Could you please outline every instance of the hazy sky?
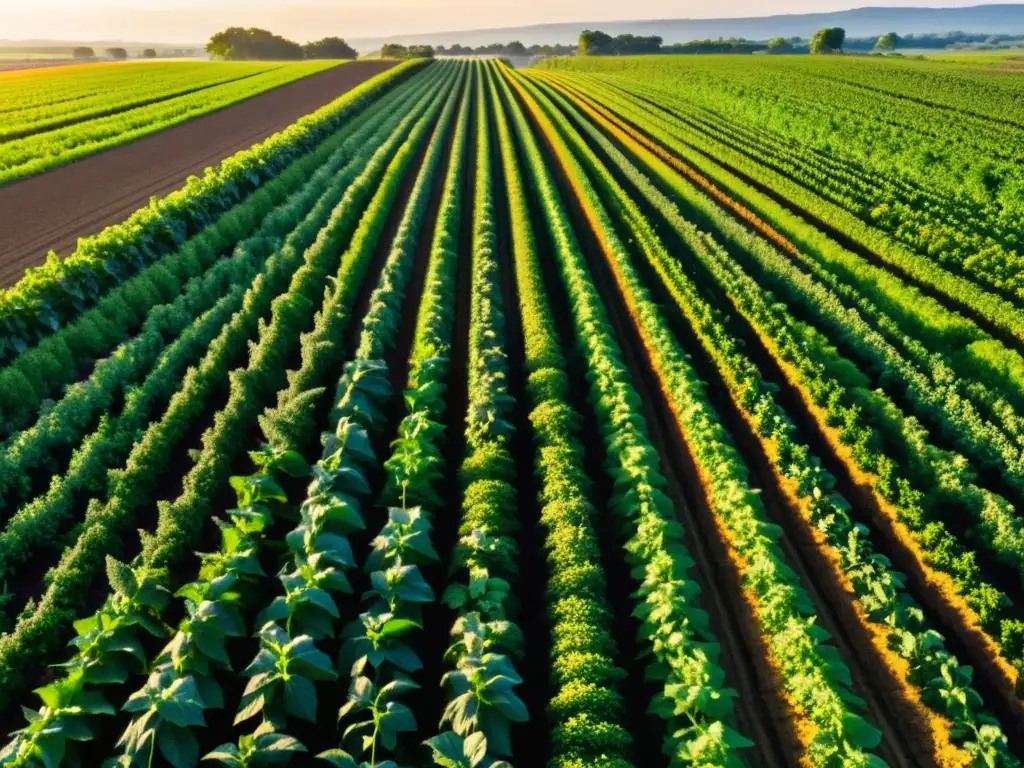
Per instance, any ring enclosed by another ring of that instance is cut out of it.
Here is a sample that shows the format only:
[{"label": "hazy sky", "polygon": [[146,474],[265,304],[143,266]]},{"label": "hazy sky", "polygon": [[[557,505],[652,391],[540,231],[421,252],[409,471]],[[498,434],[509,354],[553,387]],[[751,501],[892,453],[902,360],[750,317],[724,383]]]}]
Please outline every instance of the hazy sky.
[{"label": "hazy sky", "polygon": [[0,39],[46,38],[75,40],[116,39],[150,42],[203,42],[212,32],[230,25],[262,26],[301,41],[333,34],[350,38],[371,36],[511,26],[564,21],[600,21],[632,19],[745,16],[826,11],[865,6],[907,6],[952,7],[988,3],[1007,3],[1021,0],[823,0],[631,0],[625,4],[619,0],[0,0]]}]

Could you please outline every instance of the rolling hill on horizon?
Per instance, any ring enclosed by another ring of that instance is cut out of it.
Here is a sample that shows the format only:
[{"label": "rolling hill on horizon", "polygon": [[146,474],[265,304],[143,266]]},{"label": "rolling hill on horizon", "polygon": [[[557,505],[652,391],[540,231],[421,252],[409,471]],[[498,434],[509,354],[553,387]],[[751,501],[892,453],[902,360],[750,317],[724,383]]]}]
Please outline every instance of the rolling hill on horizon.
[{"label": "rolling hill on horizon", "polygon": [[900,34],[931,34],[955,31],[973,33],[1024,34],[1024,4],[990,5],[961,8],[894,8],[868,7],[834,12],[776,15],[761,17],[706,19],[669,19],[592,22],[585,21],[498,28],[360,38],[349,39],[349,43],[361,51],[374,49],[385,43],[426,44],[449,46],[456,43],[473,46],[518,40],[528,46],[537,44],[574,43],[583,29],[600,29],[610,34],[660,35],[667,44],[707,38],[732,37],[763,40],[776,36],[795,36],[808,37],[823,27],[842,26],[850,37],[866,37],[894,31]]}]

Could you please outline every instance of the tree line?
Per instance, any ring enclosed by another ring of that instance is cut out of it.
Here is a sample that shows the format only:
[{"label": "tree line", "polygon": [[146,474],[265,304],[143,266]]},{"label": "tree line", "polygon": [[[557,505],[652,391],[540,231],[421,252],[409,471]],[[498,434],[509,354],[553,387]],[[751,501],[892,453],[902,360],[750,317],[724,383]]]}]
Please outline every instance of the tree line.
[{"label": "tree line", "polygon": [[584,30],[579,37],[578,55],[611,55],[737,53],[791,53],[836,54],[847,50],[854,51],[893,52],[900,48],[940,49],[961,45],[976,45],[994,47],[1010,42],[1020,36],[964,33],[956,31],[944,34],[909,35],[901,36],[894,32],[863,38],[848,39],[844,28],[832,27],[819,30],[809,40],[799,37],[776,37],[766,42],[738,38],[697,40],[666,45],[660,36],[639,36],[624,34],[613,37],[599,30]]},{"label": "tree line", "polygon": [[414,45],[408,46],[395,43],[390,43],[382,46],[380,53],[381,58],[409,59],[414,58],[433,58],[435,55],[435,50],[433,46],[427,45]]},{"label": "tree line", "polygon": [[328,37],[302,45],[264,29],[252,28],[231,27],[212,36],[206,47],[206,51],[214,58],[237,61],[258,60],[346,59],[356,59],[359,53],[339,37]]},{"label": "tree line", "polygon": [[559,44],[549,45],[536,45],[527,46],[517,40],[506,43],[494,43],[475,47],[467,46],[456,43],[449,46],[437,46],[436,51],[437,55],[456,56],[500,56],[516,57],[539,56],[559,56],[572,55],[576,53],[576,46]]},{"label": "tree line", "polygon": [[[798,38],[776,38],[766,43],[739,38],[698,40],[665,45],[660,35],[640,36],[629,34],[621,34],[614,37],[599,30],[584,30],[579,37],[578,55],[602,56],[615,55],[672,54],[730,53],[745,53],[768,52],[776,53],[797,52],[803,41]],[[816,33],[805,49],[817,54],[842,52],[846,34],[842,28],[825,28]]]},{"label": "tree line", "polygon": [[[72,53],[72,57],[77,60],[89,60],[97,58],[95,51],[92,47],[84,46],[78,46],[73,49]],[[116,60],[127,60],[129,56],[127,49],[122,47],[113,47],[103,50],[107,57]],[[151,59],[157,57],[157,51],[152,48],[145,48],[140,56]]]}]

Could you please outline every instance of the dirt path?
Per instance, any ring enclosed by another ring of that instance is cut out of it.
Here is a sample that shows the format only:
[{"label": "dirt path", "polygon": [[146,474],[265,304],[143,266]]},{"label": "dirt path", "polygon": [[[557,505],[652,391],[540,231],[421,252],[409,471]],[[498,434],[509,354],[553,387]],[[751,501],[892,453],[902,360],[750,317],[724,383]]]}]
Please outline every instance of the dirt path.
[{"label": "dirt path", "polygon": [[150,197],[164,195],[182,186],[186,179],[225,158],[264,139],[369,79],[393,66],[393,62],[368,60],[350,63],[298,80],[214,113],[208,114],[120,147],[0,188],[0,286],[9,286],[20,278],[26,268],[42,263],[49,249],[64,254],[74,248],[78,238],[96,233],[111,224],[119,222],[147,203]]}]

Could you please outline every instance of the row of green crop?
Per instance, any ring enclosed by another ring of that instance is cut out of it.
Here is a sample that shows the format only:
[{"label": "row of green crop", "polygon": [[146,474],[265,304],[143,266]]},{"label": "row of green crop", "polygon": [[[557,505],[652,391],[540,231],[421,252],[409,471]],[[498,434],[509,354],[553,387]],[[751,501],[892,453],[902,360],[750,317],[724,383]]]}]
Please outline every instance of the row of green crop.
[{"label": "row of green crop", "polygon": [[[54,463],[57,455],[78,445],[102,413],[109,413],[111,405],[149,372],[166,347],[201,314],[211,307],[230,287],[252,277],[282,237],[292,231],[295,223],[311,210],[322,226],[329,214],[334,200],[339,198],[353,172],[340,172],[385,121],[393,129],[398,119],[384,111],[415,95],[402,87],[383,100],[385,109],[369,109],[349,136],[319,166],[308,182],[267,215],[253,234],[235,245],[233,255],[214,264],[210,269],[189,281],[184,292],[172,302],[151,308],[137,336],[119,346],[110,357],[99,361],[88,378],[69,387],[57,404],[44,413],[32,427],[14,435],[0,450],[0,497],[7,508],[26,498],[34,486],[28,473],[42,467],[58,475],[64,467]],[[12,387],[19,380],[13,371],[28,370],[40,361],[40,350],[51,350],[60,345],[79,323],[93,321],[84,317],[43,342],[40,348],[21,356],[1,374]],[[53,363],[64,363],[70,376],[80,365],[70,349],[65,350],[68,357],[48,358],[45,369],[31,372],[48,378]],[[21,387],[17,404],[26,415],[33,400]],[[117,301],[105,302],[86,314],[120,308]],[[319,226],[303,228],[312,235],[298,245],[300,251],[309,245]],[[334,189],[333,200],[328,193],[329,187]]]},{"label": "row of green crop", "polygon": [[[752,492],[745,467],[709,401],[702,382],[683,353],[631,261],[589,176],[566,144],[571,141],[578,150],[585,145],[560,113],[552,109],[546,97],[522,81],[522,94],[569,179],[597,235],[668,400],[691,451],[708,494],[717,523],[735,554],[748,598],[752,600],[760,627],[789,698],[812,726],[813,734],[804,745],[809,759],[816,765],[872,765],[885,764],[868,751],[878,746],[882,734],[861,717],[865,705],[852,694],[850,672],[824,629],[814,623],[815,609],[780,547],[781,532],[770,520],[758,496]],[[602,186],[613,182],[608,176],[599,179]]]},{"label": "row of green crop", "polygon": [[[302,256],[290,248],[273,260],[269,270],[276,280],[257,279],[239,312],[214,343],[198,369],[190,372],[162,420],[152,425],[134,447],[124,470],[113,474],[110,502],[91,509],[75,546],[68,550],[50,578],[49,588],[34,611],[20,619],[14,632],[0,640],[0,658],[5,694],[16,695],[15,683],[24,679],[29,663],[52,650],[80,596],[90,583],[102,557],[115,545],[116,533],[132,513],[152,503],[153,492],[193,414],[204,412],[213,389],[228,383],[228,400],[203,438],[202,450],[184,479],[182,492],[172,504],[160,503],[156,531],[143,537],[142,561],[162,573],[186,552],[209,513],[212,495],[222,485],[260,411],[285,379],[284,365],[299,345],[298,334],[311,325],[315,303],[321,298],[329,271],[336,271],[340,246],[349,240],[367,201],[393,162],[408,164],[411,150],[405,140],[410,129],[424,126],[438,112],[441,83],[423,94],[416,107],[393,132],[381,136],[382,145],[368,144],[361,153],[364,165],[314,243]],[[349,307],[368,259],[348,259],[343,265],[336,289]],[[244,350],[245,336],[258,330],[258,343],[250,350],[248,369],[227,372],[230,353]],[[267,308],[271,309],[271,323],[255,325]],[[283,297],[273,297],[288,279],[292,281]]]},{"label": "row of green crop", "polygon": [[[903,346],[917,355],[913,364],[897,347],[898,331],[890,327],[887,339],[860,312],[866,307],[870,313],[874,308],[853,289],[844,292],[848,302],[857,306],[846,306],[831,288],[799,270],[790,259],[750,233],[704,197],[700,209],[741,253],[746,253],[758,268],[759,283],[773,287],[791,306],[798,307],[830,335],[831,341],[853,351],[857,365],[874,374],[876,383],[899,387],[910,408],[940,426],[943,435],[983,469],[998,469],[1003,479],[1020,492],[1020,419],[1012,408],[983,383],[959,379],[941,358],[923,353],[913,339],[903,338]],[[982,541],[993,548],[998,559],[1024,572],[1024,550],[1018,536],[1022,524],[1006,500],[976,485],[972,472],[957,467],[964,462],[959,456],[932,451],[916,460],[933,466],[920,484],[946,490],[947,500],[965,506],[977,521]],[[695,191],[675,174],[667,174],[677,188]]]},{"label": "row of green crop", "polygon": [[[705,253],[712,257],[707,263],[729,298],[760,336],[770,341],[772,352],[790,366],[795,383],[824,411],[825,428],[836,429],[856,468],[873,474],[876,491],[894,506],[900,522],[908,528],[928,565],[950,576],[960,598],[977,614],[978,619],[1004,657],[1019,667],[1024,649],[1024,628],[1005,596],[986,579],[985,558],[979,557],[972,548],[977,540],[1012,561],[1019,543],[1011,533],[1017,525],[1014,511],[971,485],[959,461],[927,444],[927,434],[911,419],[907,419],[884,393],[868,391],[850,365],[814,330],[791,316],[717,246],[712,243]],[[942,512],[943,499],[955,498],[961,518],[953,521],[958,530],[963,524],[963,512],[977,532],[970,543],[952,534]],[[687,185],[677,182],[675,187],[688,204],[712,214],[710,203]],[[755,238],[746,239],[749,254],[768,254],[772,250]],[[663,178],[672,175],[649,161],[648,167]],[[729,227],[719,218],[721,228]]]},{"label": "row of green crop", "polygon": [[[934,300],[907,286],[895,276],[869,264],[854,254],[844,254],[842,267],[838,263],[829,266],[855,285],[856,289],[842,285],[826,266],[800,252],[791,254],[799,259],[802,267],[828,283],[833,290],[846,288],[843,298],[848,303],[856,303],[863,313],[872,315],[872,320],[894,345],[908,344],[907,353],[924,362],[928,357],[915,349],[916,339],[908,339],[900,331],[905,328],[910,333],[923,336],[922,342],[932,351],[948,354],[951,341],[957,345],[987,338],[976,326],[964,318],[945,309]],[[744,132],[741,138],[750,154],[753,144],[771,147],[771,152],[756,155],[760,163],[771,165],[772,157],[791,152],[789,145],[763,130]],[[833,158],[817,153],[816,158],[832,176],[844,175],[844,185],[865,185],[875,177],[866,175],[864,179],[840,173]],[[976,360],[960,356],[944,358],[965,376],[976,374]],[[971,211],[967,221],[962,217],[955,221],[958,232],[974,224],[989,233],[993,225]],[[945,200],[933,195],[937,199],[919,200],[915,198],[911,203],[916,209],[941,205]],[[721,130],[720,124],[713,125],[709,118],[699,122],[701,130]],[[822,192],[823,184],[819,180],[803,184]],[[874,307],[862,294],[875,297],[881,307]],[[881,312],[881,308],[894,313],[894,322]],[[915,188],[915,195],[926,196],[928,191]],[[692,125],[692,118],[679,124]],[[909,218],[901,214],[902,221]],[[872,193],[873,200],[879,195]]]},{"label": "row of green crop", "polygon": [[[0,336],[4,357],[10,357],[62,326],[105,295],[113,287],[182,246],[243,199],[267,185],[300,158],[307,154],[383,93],[422,67],[422,62],[410,60],[361,85],[265,141],[227,159],[201,177],[192,177],[183,188],[142,208],[123,223],[108,228],[96,236],[81,240],[74,254],[64,260],[52,255],[42,267],[28,270],[26,277],[0,295]],[[234,242],[214,239],[218,253]],[[201,254],[212,244],[199,242]],[[264,213],[273,206],[264,201]]]},{"label": "row of green crop", "polygon": [[[768,262],[755,250],[755,269],[760,269],[760,278],[779,288],[793,303],[827,319],[835,338],[858,355],[858,362],[878,379],[901,381],[924,415],[942,426],[954,443],[984,466],[1012,467],[1019,463],[1021,419],[1016,410],[1024,403],[1021,397],[1020,356],[987,337],[968,321],[948,311],[899,280],[824,239],[819,233],[809,253],[826,254],[830,263],[822,263],[791,244],[786,244],[786,257],[776,253]],[[586,109],[603,121],[611,120],[608,113],[576,89],[559,80],[559,85],[582,101]],[[747,231],[733,222],[728,238],[741,255],[747,248]],[[714,220],[716,208],[708,216]]]},{"label": "row of green crop", "polygon": [[[590,73],[628,87],[640,81],[672,97],[678,96],[709,109],[731,121],[760,126],[822,152],[850,157],[870,171],[887,177],[895,172],[954,200],[961,199],[995,209],[1008,223],[1019,213],[1021,188],[1020,153],[1016,126],[970,114],[995,108],[1004,114],[1014,114],[1013,103],[1019,98],[1013,74],[943,65],[847,58],[834,60],[780,57],[769,60],[721,58],[683,61],[675,57],[642,57],[605,61],[595,58],[545,61],[541,66]],[[901,76],[912,70],[920,74],[929,66],[928,85],[909,98],[901,92]],[[929,102],[954,96],[955,103],[971,99],[984,110],[953,111]],[[850,83],[872,71],[881,89]]]},{"label": "row of green crop", "polygon": [[[1002,409],[993,394],[985,392],[983,385],[974,387],[975,398],[943,366],[932,370],[911,364],[893,345],[871,329],[856,313],[839,311],[834,298],[820,288],[816,297],[809,299],[793,285],[792,279],[778,281],[780,292],[791,302],[806,306],[810,300],[814,305],[811,310],[827,316],[825,321],[844,342],[858,353],[860,361],[892,383],[898,383],[905,391],[911,407],[932,423],[939,425],[956,447],[983,469],[997,469],[1019,492],[1024,486],[1022,448],[1017,438],[1020,431],[1020,418]],[[979,407],[989,413],[1003,414],[1009,430],[993,422],[979,411]]]},{"label": "row of green crop", "polygon": [[[869,391],[862,376],[804,324],[793,325],[794,319],[774,306],[762,310],[774,318],[767,327],[793,327],[791,340],[777,345],[785,359],[796,353],[804,378],[802,385],[827,412],[830,425],[840,427],[844,442],[850,445],[857,467],[879,475],[879,492],[900,509],[901,518],[918,536],[930,566],[949,574],[988,632],[1000,643],[1004,654],[1018,666],[1024,652],[1024,626],[1014,615],[1005,595],[992,586],[985,575],[985,557],[978,557],[972,547],[980,546],[995,553],[999,561],[1013,565],[1020,564],[1017,514],[1004,500],[977,487],[963,460],[930,444],[927,433],[912,419],[907,419],[885,394]],[[705,212],[724,231],[736,231],[735,226],[689,185],[677,183],[675,189],[698,210]],[[736,234],[746,253],[761,262],[786,260],[754,236]],[[948,526],[963,527],[966,518],[968,532],[974,532],[969,544],[952,535]],[[952,503],[958,514],[950,522],[943,511]],[[826,378],[819,368],[824,365],[831,378]],[[748,293],[753,301],[757,292]]]},{"label": "row of green crop", "polygon": [[[174,253],[166,255],[134,276],[103,294],[96,304],[62,326],[53,317],[53,325],[58,328],[35,346],[21,353],[0,371],[0,414],[4,433],[25,427],[38,411],[42,402],[74,379],[85,362],[106,357],[136,332],[152,312],[162,305],[174,301],[190,280],[213,269],[230,269],[219,265],[241,240],[262,241],[269,250],[276,239],[287,234],[291,220],[282,221],[284,208],[295,204],[290,198],[300,189],[305,189],[307,198],[313,192],[307,183],[311,174],[334,158],[340,146],[347,146],[345,160],[349,160],[358,143],[347,142],[361,122],[354,121],[306,155],[296,160],[280,175],[223,214],[185,243]],[[397,89],[381,98],[382,103],[398,98]],[[373,105],[360,115],[372,115]],[[8,346],[4,352],[15,352]]]},{"label": "row of green crop", "polygon": [[[257,273],[264,272],[259,289],[253,297],[237,296],[228,317],[241,305],[242,315],[233,319],[232,331],[222,341],[234,361],[245,349],[242,339],[254,337],[257,318],[268,311],[274,295],[284,288],[294,265],[301,262],[303,252],[312,245],[346,191],[358,177],[370,154],[367,148],[377,147],[397,129],[407,112],[421,96],[410,90],[404,97],[407,101],[391,114],[371,113],[353,137],[354,146],[340,149],[335,158],[312,177],[312,184],[267,219],[271,227],[259,237],[240,243],[232,260],[239,262],[238,277],[249,276],[250,283]],[[51,484],[47,492],[30,502],[11,517],[0,539],[5,545],[0,562],[0,574],[8,576],[17,564],[38,553],[40,544],[58,545],[60,540],[53,535],[64,530],[64,524],[80,505],[84,505],[83,492],[102,490],[110,467],[120,465],[132,450],[140,431],[148,425],[154,411],[177,391],[186,363],[177,352],[165,356],[140,387],[129,393],[121,414],[102,421],[96,431],[86,438],[72,456],[67,470]],[[200,391],[219,391],[224,387],[215,377],[237,363],[225,358],[223,364],[206,369],[206,383],[199,386]],[[268,255],[279,242],[273,234],[289,232],[278,259],[269,264]],[[190,349],[195,342],[182,340],[174,343],[174,350]],[[221,328],[203,319],[202,326],[215,336]],[[192,352],[192,361],[205,353],[210,340]],[[353,151],[357,156],[339,168],[337,164],[349,159]]]},{"label": "row of green crop", "polygon": [[[1011,303],[917,254],[882,231],[858,220],[851,214],[800,185],[734,151],[719,145],[711,156],[679,139],[679,130],[671,116],[624,92],[605,88],[601,92],[607,106],[615,108],[618,114],[633,114],[642,130],[728,191],[730,195],[752,209],[802,248],[806,247],[828,263],[849,262],[847,254],[814,228],[824,222],[845,236],[869,249],[884,262],[928,289],[967,305],[983,319],[1010,335],[1024,339],[1024,315]],[[784,206],[757,190],[721,165],[718,161],[723,161],[758,184],[764,185],[788,201]],[[589,93],[596,87],[593,82],[582,78],[572,78],[573,85]],[[798,206],[796,214],[786,206]],[[811,221],[804,220],[805,214],[814,217]]]},{"label": "row of green crop", "polygon": [[111,110],[84,120],[62,125],[58,124],[45,131],[17,134],[0,140],[0,185],[25,178],[123,144],[279,87],[338,65],[334,62],[317,61],[297,63],[265,70],[260,73],[180,94],[174,97],[141,104],[126,111]]},{"label": "row of green crop", "polygon": [[[641,641],[652,658],[648,674],[664,682],[663,697],[654,710],[669,723],[664,749],[674,760],[733,766],[742,765],[739,750],[751,743],[729,726],[735,692],[724,687],[724,674],[716,659],[718,651],[706,614],[699,608],[699,587],[690,574],[693,563],[686,552],[683,533],[670,500],[665,494],[666,481],[658,468],[657,454],[649,439],[640,401],[603,305],[585,265],[583,254],[566,212],[551,169],[506,79],[501,79],[501,87],[526,164],[528,177],[539,194],[545,225],[569,303],[576,344],[586,364],[589,395],[607,456],[607,471],[614,484],[614,495],[606,504],[620,526],[630,532],[624,548],[636,581],[636,613],[642,620]],[[586,614],[580,618],[588,625],[597,618]]]},{"label": "row of green crop", "polygon": [[[806,503],[806,517],[823,535],[853,586],[864,614],[887,633],[890,647],[908,661],[907,683],[923,690],[923,701],[950,719],[954,736],[976,757],[990,764],[1013,764],[997,721],[983,711],[980,696],[972,689],[970,671],[945,649],[940,635],[926,622],[920,609],[903,590],[903,577],[892,570],[887,560],[874,552],[868,529],[852,520],[847,502],[834,490],[835,482],[808,448],[799,442],[797,430],[742,347],[666,249],[652,225],[593,154],[585,162],[603,178],[606,191],[617,199],[643,252],[699,337],[706,354],[721,368],[736,403],[772,449],[768,453],[779,476],[793,481],[796,495]],[[699,259],[713,270],[712,243],[696,227],[683,219],[676,207],[633,164],[561,97],[549,90],[548,95],[623,173],[640,195],[650,202]]]},{"label": "row of green crop", "polygon": [[[316,719],[316,690],[311,680],[336,678],[332,662],[313,645],[329,633],[339,611],[331,593],[352,591],[344,572],[355,564],[345,535],[365,526],[358,507],[369,489],[363,468],[374,458],[362,420],[369,420],[371,399],[389,387],[379,368],[351,363],[339,384],[338,401],[320,460],[311,468],[287,442],[276,442],[250,454],[259,469],[254,476],[231,478],[239,506],[229,512],[230,522],[220,522],[221,550],[203,557],[199,580],[183,586],[176,594],[186,618],[153,663],[144,686],[128,697],[122,708],[131,718],[118,743],[121,765],[150,764],[156,751],[177,768],[195,765],[199,759],[199,741],[192,728],[205,724],[204,710],[225,707],[224,689],[217,676],[231,668],[226,640],[243,635],[245,608],[254,604],[266,606],[256,619],[261,650],[245,673],[251,680],[240,702],[236,724],[259,714],[264,722],[251,737],[243,736],[238,745],[224,744],[208,756],[231,764],[232,756],[254,761],[262,753],[302,751],[302,744],[279,733],[289,715]],[[136,571],[111,563],[113,594],[97,617],[79,623],[79,648],[88,643],[98,653],[73,659],[67,679],[41,693],[48,709],[42,710],[45,732],[36,719],[6,748],[14,766],[41,755],[70,739],[90,739],[88,721],[84,735],[70,708],[82,700],[104,701],[104,707],[89,707],[83,714],[114,714],[114,708],[103,698],[102,687],[123,683],[128,670],[108,680],[91,673],[106,655],[119,667],[118,654],[129,648],[138,657],[137,628],[159,630],[169,600],[162,588],[150,582],[146,570]],[[435,113],[426,112],[390,166],[384,184],[375,195],[342,261],[339,280],[349,276],[358,286],[359,269],[351,269],[373,252],[409,164]],[[260,553],[267,535],[276,528],[275,517],[289,516],[286,494],[274,476],[313,477],[295,528],[284,537],[295,563],[278,574],[285,593],[266,604]],[[339,285],[325,297],[317,325],[335,337],[344,336],[354,289]],[[442,118],[417,188],[429,188],[451,109]],[[146,620],[138,624],[126,615],[123,606],[134,599],[139,582],[156,598],[142,605]],[[303,338],[304,362],[299,374],[314,365],[314,353],[324,349],[312,333]],[[386,267],[379,281],[384,290],[392,286],[396,273]],[[265,421],[272,435],[281,435],[280,414]],[[112,647],[102,644],[102,635],[113,630],[119,639]],[[301,442],[304,429],[291,423],[289,434]],[[406,252],[396,247],[387,265],[401,259]],[[374,332],[368,315],[363,326]]]},{"label": "row of green crop", "polygon": [[[861,270],[855,287],[843,285],[813,260],[798,254],[802,265],[830,286],[818,285],[776,253],[775,264],[764,268],[764,276],[791,302],[818,316],[831,330],[834,340],[853,350],[859,363],[878,378],[899,384],[918,413],[941,428],[953,444],[983,468],[998,468],[1013,485],[1019,487],[1021,419],[1002,397],[1007,395],[1011,402],[1020,403],[1018,382],[990,371],[991,384],[957,377],[970,377],[978,368],[977,354],[956,355],[951,359],[925,350],[915,339],[909,338],[857,289],[864,289],[891,307],[895,297],[905,307],[914,300],[913,292],[891,279],[881,290],[875,281],[877,269]],[[944,311],[933,308],[918,316],[918,326],[928,329],[927,337],[932,345],[949,347],[948,326],[944,326]],[[1015,353],[990,349],[995,344],[974,333],[974,337],[1011,371]],[[846,260],[856,262],[858,258],[849,253]]]},{"label": "row of green crop", "polygon": [[[205,82],[228,76],[254,73],[281,64],[264,62],[249,62],[231,63],[226,67],[206,61],[193,60],[168,62],[138,62],[142,66],[125,67],[115,63],[93,63],[42,70],[25,70],[7,73],[0,80],[0,115],[5,124],[16,122],[18,114],[30,114],[62,104],[78,109],[85,105],[125,98],[128,92],[149,88],[176,87],[183,82]],[[141,84],[138,79],[140,74],[147,78],[147,83]]]},{"label": "row of green crop", "polygon": [[589,499],[580,432],[581,415],[571,404],[567,360],[558,343],[550,301],[545,290],[527,203],[527,191],[506,112],[494,82],[490,85],[492,109],[497,126],[508,205],[514,263],[523,329],[526,388],[533,434],[535,470],[541,482],[541,523],[545,530],[549,582],[546,596],[551,634],[551,690],[547,713],[551,730],[550,765],[554,768],[600,765],[609,768],[628,768],[632,738],[622,725],[625,714],[621,686],[626,676],[617,663],[611,610],[596,529],[596,511]]},{"label": "row of green crop", "polygon": [[465,430],[466,453],[459,471],[462,494],[457,543],[449,561],[450,580],[442,599],[455,614],[450,645],[443,657],[450,667],[441,679],[446,701],[440,724],[454,734],[440,739],[462,739],[464,744],[474,744],[486,761],[512,755],[511,726],[528,719],[527,708],[515,689],[522,682],[514,659],[523,653],[521,631],[514,623],[513,585],[520,579],[519,559],[516,472],[509,445],[512,426],[509,419],[515,402],[509,392],[506,323],[499,264],[489,111],[483,74],[480,68],[474,86],[476,109],[467,371],[468,400]]},{"label": "row of green crop", "polygon": [[1012,221],[1000,219],[984,207],[951,201],[918,188],[910,190],[880,174],[857,172],[851,164],[838,165],[831,157],[781,139],[778,135],[764,130],[744,133],[740,127],[730,127],[723,116],[712,114],[702,120],[688,115],[687,105],[667,97],[665,93],[634,84],[630,89],[631,93],[644,97],[651,105],[656,98],[660,107],[678,121],[689,143],[713,154],[723,146],[779,173],[848,211],[869,226],[878,227],[923,256],[936,261],[991,289],[1019,296],[1024,287],[1018,250],[1019,237]]},{"label": "row of green crop", "polygon": [[[239,703],[235,724],[259,715],[262,719],[254,733],[217,749],[212,755],[229,764],[268,733],[283,731],[292,717],[317,722],[317,692],[313,681],[352,677],[348,700],[337,716],[346,726],[343,743],[355,735],[356,753],[370,752],[373,765],[379,747],[395,750],[398,734],[416,728],[410,709],[395,698],[415,687],[405,675],[418,669],[418,655],[399,639],[418,625],[420,603],[433,601],[433,594],[416,565],[415,542],[407,541],[402,524],[412,524],[411,535],[427,533],[410,508],[392,509],[366,563],[370,583],[360,598],[368,609],[356,620],[346,624],[337,668],[315,645],[335,633],[335,625],[342,617],[336,598],[355,589],[346,573],[359,564],[348,537],[370,523],[362,509],[371,494],[370,471],[379,464],[371,446],[370,433],[383,422],[381,409],[391,395],[387,364],[378,356],[395,344],[402,303],[392,300],[404,291],[435,173],[443,152],[459,89],[452,87],[417,179],[362,327],[362,344],[340,380],[330,420],[332,429],[324,435],[322,456],[312,469],[312,480],[299,510],[298,525],[285,536],[291,560],[278,575],[284,589],[256,618],[261,650],[243,674],[250,679]],[[365,220],[365,248],[374,250],[401,184],[402,171],[388,175]],[[337,748],[319,755],[341,765],[349,754]],[[351,249],[360,250],[358,233]]]},{"label": "row of green crop", "polygon": [[[246,62],[239,65],[194,67],[188,65],[174,69],[164,69],[162,77],[152,69],[153,65],[134,71],[128,69],[122,70],[121,89],[114,88],[91,94],[80,94],[72,89],[61,100],[53,101],[48,83],[30,80],[25,83],[26,89],[31,91],[36,98],[47,101],[24,109],[7,109],[0,112],[0,141],[8,141],[124,112],[182,96],[224,84],[259,76],[285,64]],[[293,73],[297,79],[320,70],[315,67],[311,70],[303,68]],[[135,86],[127,93],[123,87],[127,81]]]},{"label": "row of green crop", "polygon": [[[949,352],[949,342],[966,345],[985,338],[985,334],[971,321],[946,309],[934,299],[907,285],[896,276],[843,249],[785,211],[782,207],[730,174],[719,172],[713,177],[717,185],[728,190],[738,199],[752,201],[760,215],[770,220],[771,224],[787,234],[801,250],[789,249],[789,253],[798,259],[805,268],[817,267],[819,272],[833,272],[844,280],[855,284],[860,292],[870,297],[888,312],[904,331],[917,337],[933,351]],[[592,97],[592,90],[583,79],[547,76],[547,81],[556,83],[560,89],[568,93],[590,113],[598,115],[601,120],[613,122],[630,138],[650,146],[651,140],[639,129],[623,123]],[[605,98],[615,98],[614,92]]]}]

